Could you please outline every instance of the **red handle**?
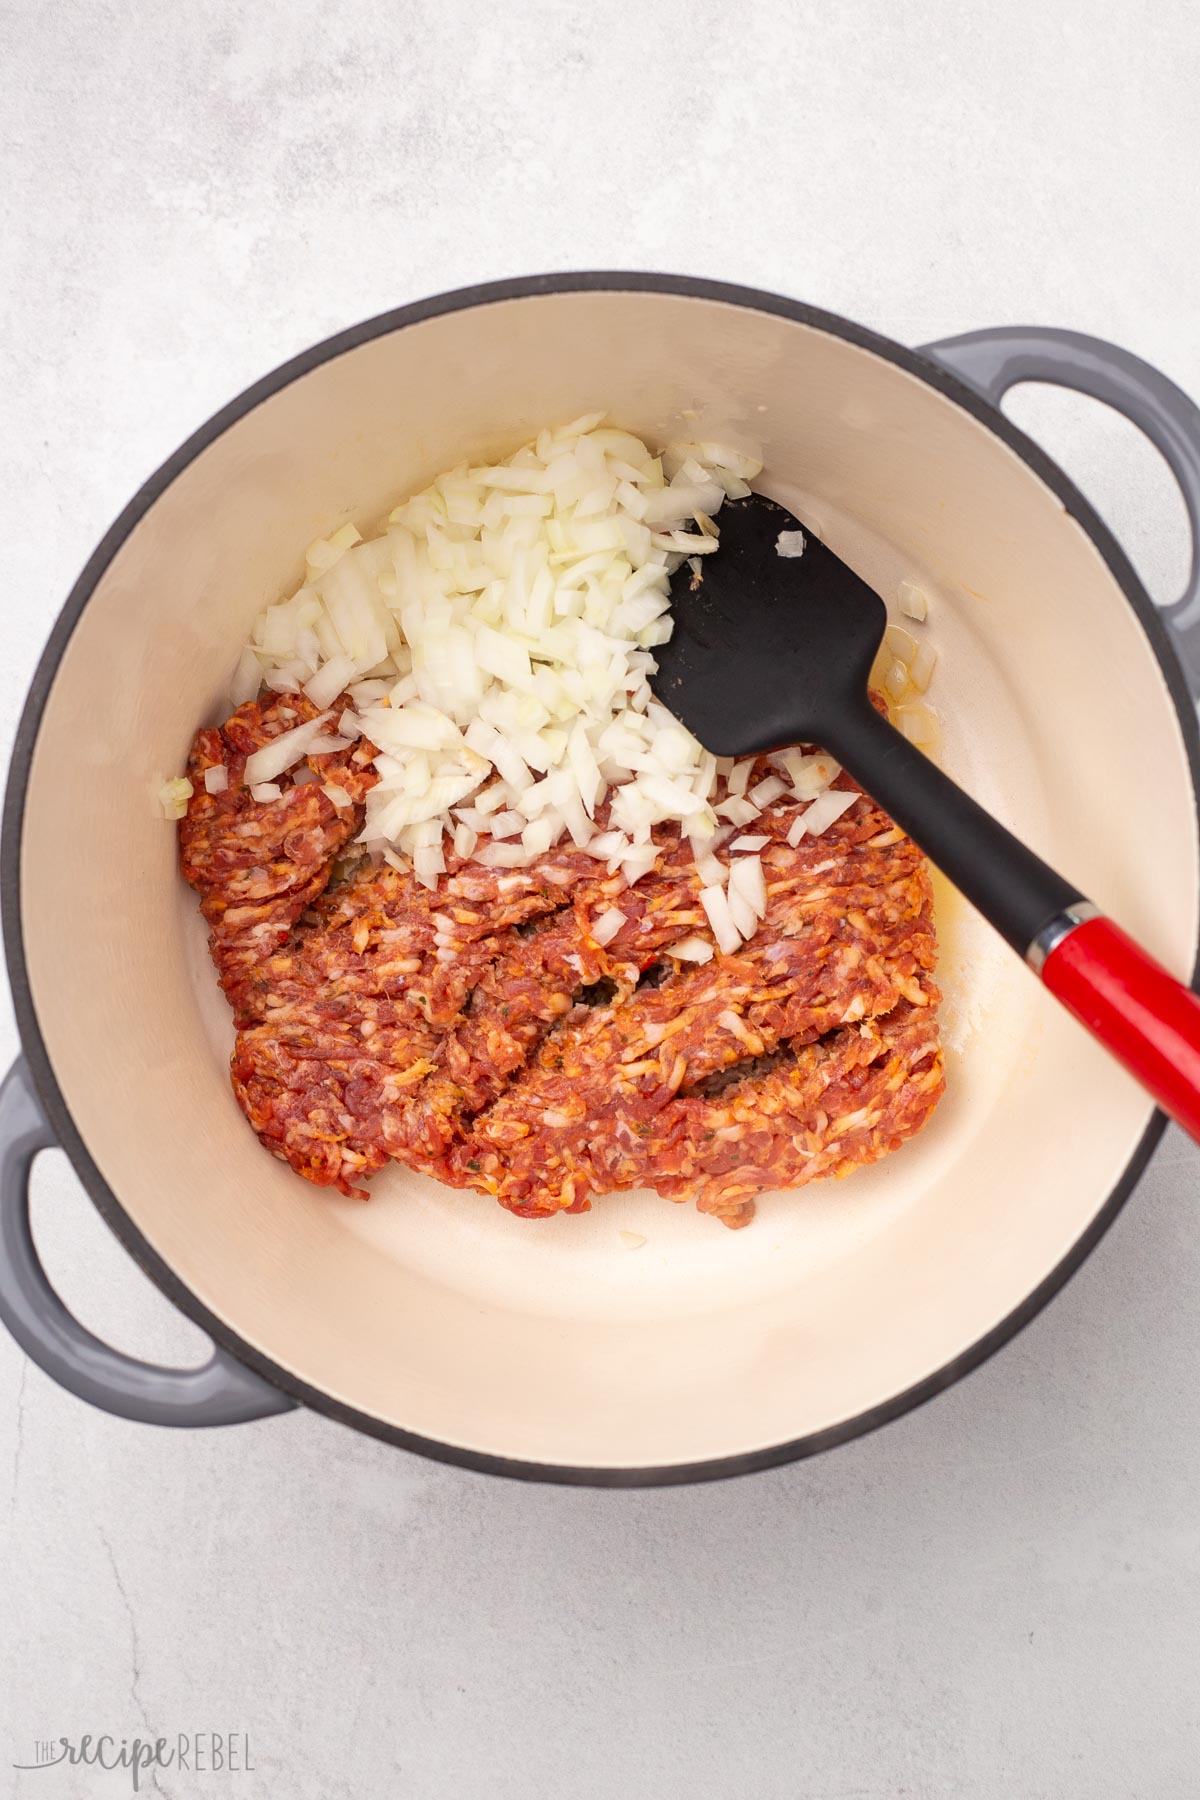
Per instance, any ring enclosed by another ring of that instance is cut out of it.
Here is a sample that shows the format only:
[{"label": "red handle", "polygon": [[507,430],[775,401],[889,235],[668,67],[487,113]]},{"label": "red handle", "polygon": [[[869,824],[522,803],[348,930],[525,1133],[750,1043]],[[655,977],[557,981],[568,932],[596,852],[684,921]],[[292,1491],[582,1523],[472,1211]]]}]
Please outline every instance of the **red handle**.
[{"label": "red handle", "polygon": [[1048,954],[1041,973],[1045,985],[1088,1030],[1148,1089],[1160,1106],[1200,1141],[1200,1000],[1110,920],[1100,916],[1078,925]]}]

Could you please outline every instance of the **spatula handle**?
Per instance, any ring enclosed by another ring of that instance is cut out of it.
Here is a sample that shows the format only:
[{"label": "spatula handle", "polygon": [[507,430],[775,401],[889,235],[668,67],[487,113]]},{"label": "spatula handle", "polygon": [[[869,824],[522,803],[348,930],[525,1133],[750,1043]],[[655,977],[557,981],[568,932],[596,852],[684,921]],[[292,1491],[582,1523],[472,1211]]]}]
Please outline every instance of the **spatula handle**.
[{"label": "spatula handle", "polygon": [[828,720],[819,741],[905,831],[1023,958],[1044,928],[1083,898],[1079,889],[1033,853],[907,739],[869,703],[864,692],[860,706],[842,708]]},{"label": "spatula handle", "polygon": [[1200,999],[1151,957],[1112,920],[1097,915],[1073,926],[1045,957],[1041,971],[1043,983],[1193,1137],[1200,1140]]},{"label": "spatula handle", "polygon": [[1079,890],[1026,847],[909,742],[865,701],[863,707],[841,715],[823,736],[828,749],[1022,956],[1054,996],[1139,1080],[1164,1110],[1200,1140],[1200,1000],[1080,894]]}]

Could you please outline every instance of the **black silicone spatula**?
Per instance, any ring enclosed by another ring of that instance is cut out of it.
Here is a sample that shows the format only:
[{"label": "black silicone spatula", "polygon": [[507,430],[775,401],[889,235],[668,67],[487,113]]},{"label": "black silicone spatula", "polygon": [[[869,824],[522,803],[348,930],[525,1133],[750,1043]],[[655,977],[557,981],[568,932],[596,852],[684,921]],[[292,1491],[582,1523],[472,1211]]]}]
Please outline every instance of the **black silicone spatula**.
[{"label": "black silicone spatula", "polygon": [[[739,756],[812,742],[826,749],[920,846],[1067,1006],[1195,1136],[1200,1137],[1200,1001],[1058,874],[987,813],[877,711],[868,697],[868,676],[887,623],[885,604],[875,592],[782,505],[753,494],[721,507],[719,551],[702,558],[698,579],[685,564],[672,580],[673,637],[657,650],[656,694],[713,754]],[[779,554],[779,534],[803,530],[805,548],[799,557]]]}]

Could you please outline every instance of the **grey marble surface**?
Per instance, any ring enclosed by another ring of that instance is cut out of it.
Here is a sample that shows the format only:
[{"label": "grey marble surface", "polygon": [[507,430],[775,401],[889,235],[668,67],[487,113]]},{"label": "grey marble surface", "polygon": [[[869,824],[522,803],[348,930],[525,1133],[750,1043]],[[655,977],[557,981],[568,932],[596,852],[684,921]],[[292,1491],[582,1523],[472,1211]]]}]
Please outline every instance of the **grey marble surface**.
[{"label": "grey marble surface", "polygon": [[[138,1428],[91,1412],[59,1392],[0,1334],[0,1793],[36,1800],[130,1792],[126,1773],[16,1771],[40,1737],[248,1732],[255,1773],[161,1775],[162,1794],[306,1800],[649,1796],[781,1800],[1170,1800],[1200,1793],[1200,1328],[1199,1153],[1172,1132],[1113,1232],[1047,1313],[981,1372],[917,1414],[828,1458],[740,1482],[664,1493],[576,1492],[510,1484],[421,1462],[308,1415],[202,1436]],[[9,1],[0,74],[0,617],[0,739],[6,749],[43,638],[86,553],[139,482],[209,412],[268,367],[327,332],[394,303],[458,284],[538,268],[641,266],[709,274],[799,294],[911,342],[990,323],[1032,321],[1088,328],[1134,347],[1198,393],[1195,79],[1200,23],[1186,4],[775,4],[365,1],[160,6]],[[1098,501],[1161,598],[1178,586],[1187,559],[1181,508],[1160,465],[1129,429],[1086,401],[1027,392],[1012,406]],[[131,1267],[57,1154],[37,1168],[36,1224],[49,1268],[83,1318],[133,1352],[187,1359],[200,1340]],[[5,1001],[0,1053],[17,1048]]]}]

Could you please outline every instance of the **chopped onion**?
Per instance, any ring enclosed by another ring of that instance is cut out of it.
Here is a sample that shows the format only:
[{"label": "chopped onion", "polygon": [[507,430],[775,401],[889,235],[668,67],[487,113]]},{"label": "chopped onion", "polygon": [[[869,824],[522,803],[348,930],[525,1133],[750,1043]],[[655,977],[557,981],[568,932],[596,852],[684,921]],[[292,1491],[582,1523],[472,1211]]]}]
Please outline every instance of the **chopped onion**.
[{"label": "chopped onion", "polygon": [[243,651],[237,665],[231,685],[230,698],[234,710],[255,699],[263,683],[263,670],[262,663],[252,647],[247,646]]},{"label": "chopped onion", "polygon": [[922,701],[914,701],[895,709],[894,721],[905,737],[919,748],[936,755],[941,746],[941,727],[937,715],[929,705]]},{"label": "chopped onion", "polygon": [[322,787],[322,791],[335,807],[339,810],[352,804],[352,797],[345,789],[333,782],[325,782]]},{"label": "chopped onion", "polygon": [[277,783],[270,781],[264,781],[250,785],[251,798],[258,803],[270,802],[281,798],[282,790]]},{"label": "chopped onion", "polygon": [[358,709],[364,709],[381,701],[388,695],[388,683],[381,680],[366,680],[354,684],[347,690]]},{"label": "chopped onion", "polygon": [[777,776],[769,776],[748,791],[747,799],[759,810],[767,806],[785,792],[786,786],[785,782]]},{"label": "chopped onion", "polygon": [[732,841],[729,847],[731,852],[757,852],[769,845],[770,841],[769,836],[758,834],[740,836]]},{"label": "chopped onion", "polygon": [[676,960],[694,962],[700,964],[710,961],[714,954],[713,946],[705,939],[696,935],[692,935],[666,947],[664,954]]},{"label": "chopped onion", "polygon": [[736,891],[731,884],[726,896],[732,921],[740,937],[747,940],[753,936],[757,928],[758,918],[753,908],[741,893]]},{"label": "chopped onion", "polygon": [[510,797],[505,784],[498,782],[474,797],[474,810],[485,817],[504,807]]},{"label": "chopped onion", "polygon": [[797,751],[784,752],[782,759],[792,786],[793,793],[798,800],[811,800],[827,789],[840,772],[840,766],[833,758],[822,752],[806,756]]},{"label": "chopped onion", "polygon": [[[748,824],[758,817],[761,808],[748,797],[733,796],[718,804],[715,810],[722,817],[726,819],[735,827]],[[783,784],[779,783],[779,789],[783,791]]]},{"label": "chopped onion", "polygon": [[522,845],[530,860],[548,851],[558,835],[559,828],[557,820],[550,816],[544,816],[526,824],[521,834]]},{"label": "chopped onion", "polygon": [[657,847],[652,843],[648,843],[634,847],[621,858],[620,869],[628,884],[632,886],[655,865],[658,855]]},{"label": "chopped onion", "polygon": [[765,877],[760,857],[751,855],[740,858],[730,866],[729,893],[731,901],[736,897],[742,898],[750,908],[756,921],[765,915],[767,903]]},{"label": "chopped onion", "polygon": [[937,660],[937,651],[929,642],[923,642],[919,647],[910,667],[911,681],[918,692],[924,693],[928,688]]},{"label": "chopped onion", "polygon": [[303,690],[309,699],[320,708],[327,708],[355,675],[356,671],[353,659],[344,654],[327,661],[306,685]]},{"label": "chopped onion", "polygon": [[163,814],[167,819],[176,820],[183,818],[187,814],[188,803],[194,792],[192,784],[186,776],[166,780],[158,790],[158,798]]},{"label": "chopped onion", "polygon": [[829,789],[814,799],[794,823],[787,835],[789,844],[796,845],[804,835],[819,836],[861,798],[857,791]]},{"label": "chopped onion", "polygon": [[[305,585],[260,616],[237,676],[248,696],[263,681],[277,693],[300,688],[322,709],[349,693],[337,739],[302,726],[256,751],[246,771],[250,784],[270,782],[303,759],[368,739],[379,779],[367,797],[363,842],[391,848],[426,881],[436,878],[434,852],[449,834],[460,857],[476,854],[493,868],[522,867],[566,837],[632,884],[656,864],[655,827],[676,824],[695,842],[711,840],[703,870],[709,885],[722,886],[726,873],[715,857],[717,762],[652,695],[653,650],[670,637],[669,578],[679,561],[718,550],[717,512],[727,495],[743,494],[761,465],[749,454],[714,443],[691,443],[657,457],[633,434],[604,426],[598,413],[542,433],[506,461],[456,468],[392,510],[384,534],[364,542],[351,524],[309,544]],[[742,823],[756,815],[744,794],[752,759],[732,770],[728,794]],[[596,833],[590,821],[605,802],[609,829]],[[478,847],[490,812],[506,815]]]},{"label": "chopped onion", "polygon": [[908,667],[903,661],[893,660],[888,665],[884,672],[881,684],[884,693],[889,701],[897,703],[903,699],[910,685],[910,672]]},{"label": "chopped onion", "polygon": [[702,882],[711,887],[724,887],[728,872],[726,866],[710,851],[694,851],[694,861],[697,874]]},{"label": "chopped onion", "polygon": [[724,953],[731,954],[739,947],[742,940],[734,920],[727,895],[723,887],[714,885],[703,888],[700,895],[701,903],[707,916],[719,949]]},{"label": "chopped onion", "polygon": [[310,569],[318,571],[332,566],[344,551],[360,541],[360,534],[352,524],[347,523],[324,539],[319,538],[310,543],[305,553],[305,560]]},{"label": "chopped onion", "polygon": [[917,640],[911,633],[901,627],[889,625],[884,632],[884,642],[895,658],[907,664],[911,665],[917,653]]},{"label": "chopped onion", "polygon": [[744,795],[754,766],[754,758],[750,757],[735,762],[729,774],[727,783],[729,795],[733,797]]},{"label": "chopped onion", "polygon": [[532,859],[523,844],[489,843],[478,854],[477,860],[488,867],[506,867],[510,868],[527,867]]},{"label": "chopped onion", "polygon": [[413,867],[417,880],[427,887],[436,889],[438,878],[445,870],[444,855],[440,843],[432,845],[420,845],[413,850]]},{"label": "chopped onion", "polygon": [[332,714],[326,711],[316,719],[296,727],[276,737],[246,758],[244,780],[252,789],[256,784],[269,783],[305,757],[316,744]]},{"label": "chopped onion", "polygon": [[910,581],[905,581],[900,584],[897,596],[897,605],[904,615],[918,621],[923,621],[927,618],[928,606],[928,598],[924,590]]},{"label": "chopped onion", "polygon": [[627,915],[615,908],[608,908],[594,921],[592,927],[592,935],[596,943],[603,947],[610,943],[619,933],[627,921]]},{"label": "chopped onion", "polygon": [[805,547],[805,540],[803,532],[799,530],[786,530],[779,533],[776,543],[777,554],[785,558],[798,558],[803,554]]},{"label": "chopped onion", "polygon": [[588,840],[584,847],[589,855],[597,859],[607,861],[613,858],[618,865],[621,856],[628,847],[628,841],[621,832],[610,831],[594,835]]},{"label": "chopped onion", "polygon": [[306,664],[291,663],[272,669],[264,676],[263,685],[275,692],[286,693],[293,692],[300,687],[309,672]]},{"label": "chopped onion", "polygon": [[207,794],[214,795],[227,791],[229,784],[229,777],[228,770],[224,765],[218,764],[207,769],[204,774],[204,784]]}]

